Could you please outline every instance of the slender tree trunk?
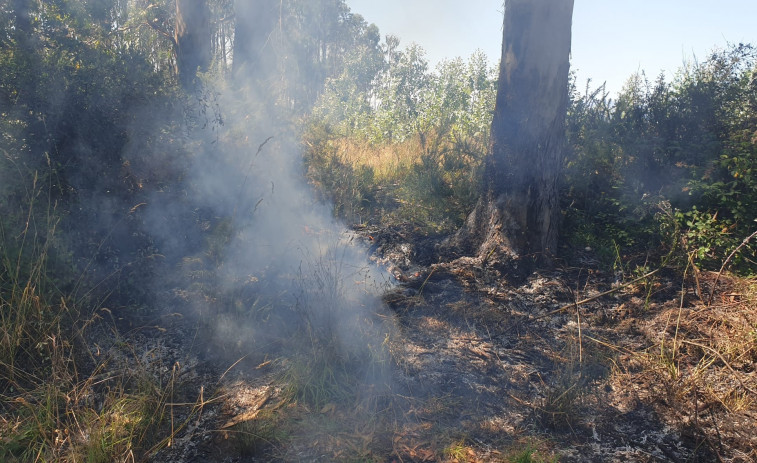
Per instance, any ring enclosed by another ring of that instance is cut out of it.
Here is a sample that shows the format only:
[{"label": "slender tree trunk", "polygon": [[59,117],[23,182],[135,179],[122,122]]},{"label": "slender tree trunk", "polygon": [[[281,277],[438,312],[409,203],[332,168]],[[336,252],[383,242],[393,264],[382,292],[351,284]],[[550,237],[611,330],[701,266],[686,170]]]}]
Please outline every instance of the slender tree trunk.
[{"label": "slender tree trunk", "polygon": [[28,0],[12,0],[12,7],[14,11],[16,33],[18,40],[27,40],[31,35],[30,1]]},{"label": "slender tree trunk", "polygon": [[559,215],[558,192],[558,179],[565,141],[564,123],[568,100],[568,82],[573,0],[505,0],[503,43],[497,96],[491,133],[490,152],[486,160],[482,196],[464,226],[452,240],[452,244],[465,254],[486,257],[496,255],[502,259],[521,261],[527,269],[534,263],[548,264],[556,251]]},{"label": "slender tree trunk", "polygon": [[40,54],[38,49],[40,44],[32,20],[37,7],[36,3],[29,0],[12,0],[10,4],[13,9],[15,32],[13,36],[18,49],[15,54],[15,59],[19,74],[24,76],[17,84],[18,95],[15,102],[18,106],[27,105],[35,110],[39,101],[36,97],[37,93],[39,77],[39,67]]},{"label": "slender tree trunk", "polygon": [[181,84],[185,89],[191,88],[194,83],[198,69],[206,72],[210,65],[211,59],[212,34],[210,24],[210,10],[206,0],[176,0],[176,14],[175,39],[178,77]]},{"label": "slender tree trunk", "polygon": [[234,4],[236,19],[232,52],[232,76],[238,82],[253,82],[258,84],[274,75],[276,66],[272,40],[280,15],[281,0],[235,0]]}]

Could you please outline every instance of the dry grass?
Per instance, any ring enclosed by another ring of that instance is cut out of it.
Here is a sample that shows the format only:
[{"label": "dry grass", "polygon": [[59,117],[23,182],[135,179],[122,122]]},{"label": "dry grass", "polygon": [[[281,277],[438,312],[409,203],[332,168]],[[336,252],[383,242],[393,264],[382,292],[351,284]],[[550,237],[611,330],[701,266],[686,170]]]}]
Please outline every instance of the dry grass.
[{"label": "dry grass", "polygon": [[[136,461],[144,445],[151,445],[156,442],[148,432],[161,422],[167,396],[150,375],[137,369],[117,372],[108,369],[108,359],[103,359],[91,370],[77,367],[77,357],[74,353],[74,343],[79,350],[83,347],[75,330],[65,329],[61,323],[36,333],[37,337],[23,339],[22,344],[34,344],[35,351],[17,355],[13,366],[4,361],[0,366],[0,382],[5,384],[0,392],[3,403],[0,421],[0,460],[9,462],[74,461],[103,462]],[[40,311],[55,309],[40,305]]]},{"label": "dry grass", "polygon": [[417,136],[400,143],[385,144],[377,146],[370,143],[358,140],[342,138],[331,142],[338,158],[343,162],[356,168],[361,167],[368,168],[372,170],[377,181],[384,183],[394,183],[404,178],[411,170],[413,166],[421,164],[424,150]]},{"label": "dry grass", "polygon": [[339,138],[314,128],[305,138],[308,178],[324,196],[333,202],[335,214],[350,221],[390,224],[397,223],[414,223],[431,232],[450,231],[458,227],[472,208],[478,193],[478,173],[485,148],[481,140],[460,140],[447,133],[428,133],[411,137],[399,142],[376,144],[354,138]]},{"label": "dry grass", "polygon": [[708,305],[706,300],[694,299],[685,287],[678,305],[668,304],[640,319],[643,335],[654,344],[650,347],[621,355],[621,368],[614,373],[624,378],[614,381],[616,385],[635,385],[635,393],[640,394],[641,399],[654,405],[659,414],[722,461],[754,461],[757,456],[757,375],[754,368],[757,363],[757,280],[729,276],[721,279],[713,304]]},{"label": "dry grass", "polygon": [[[51,202],[44,203],[46,189],[36,172],[29,173],[17,168],[18,182],[28,181],[20,204],[0,201],[0,357],[0,462],[123,462],[139,460],[145,447],[158,441],[150,432],[162,421],[168,389],[164,388],[136,362],[131,369],[115,371],[108,365],[113,359],[96,348],[90,349],[85,334],[88,328],[104,321],[95,312],[84,300],[75,300],[57,289],[64,284],[63,278],[75,279],[74,273],[60,256],[65,253],[55,235],[59,215]],[[62,267],[69,272],[59,274]]]}]

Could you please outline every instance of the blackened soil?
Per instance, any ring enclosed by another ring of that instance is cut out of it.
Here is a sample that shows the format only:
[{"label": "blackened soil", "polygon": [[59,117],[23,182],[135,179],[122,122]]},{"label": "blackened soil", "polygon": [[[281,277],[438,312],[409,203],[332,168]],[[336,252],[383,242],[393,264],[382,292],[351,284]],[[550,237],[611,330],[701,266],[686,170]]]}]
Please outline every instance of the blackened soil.
[{"label": "blackened soil", "polygon": [[[434,241],[409,230],[358,230],[370,251],[370,259],[391,271],[399,283],[382,298],[397,329],[385,342],[392,358],[390,388],[369,405],[356,399],[313,407],[287,397],[276,348],[258,347],[235,358],[216,351],[234,348],[198,343],[191,321],[176,322],[140,341],[146,352],[161,351],[157,369],[165,376],[177,362],[182,365],[181,400],[191,405],[173,407],[174,439],[149,455],[152,462],[350,461],[511,461],[526,450],[537,461],[587,462],[757,462],[757,399],[750,392],[757,388],[754,345],[731,355],[719,347],[736,333],[741,314],[756,309],[743,300],[727,305],[705,307],[692,286],[677,279],[674,271],[624,287],[630,277],[602,274],[589,255],[581,262],[548,273],[531,275],[522,286],[510,286],[474,258],[444,265],[434,262]],[[729,335],[706,334],[693,328],[732,318]],[[678,345],[677,358],[670,357],[673,339]],[[614,288],[614,293],[575,305]]]}]

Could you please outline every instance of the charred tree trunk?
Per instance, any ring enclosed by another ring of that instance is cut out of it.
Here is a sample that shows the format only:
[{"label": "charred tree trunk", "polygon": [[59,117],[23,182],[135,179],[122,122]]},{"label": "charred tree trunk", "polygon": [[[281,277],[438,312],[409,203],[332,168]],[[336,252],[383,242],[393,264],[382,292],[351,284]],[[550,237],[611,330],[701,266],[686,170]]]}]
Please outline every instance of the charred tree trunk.
[{"label": "charred tree trunk", "polygon": [[506,0],[505,6],[503,43],[497,97],[491,133],[490,152],[486,160],[482,196],[464,226],[451,241],[462,253],[486,258],[495,254],[501,259],[523,263],[520,267],[531,268],[533,263],[548,264],[556,251],[559,215],[558,194],[558,177],[565,140],[564,123],[568,100],[568,82],[573,0]]},{"label": "charred tree trunk", "polygon": [[250,82],[258,84],[275,74],[275,56],[271,41],[280,16],[280,0],[235,0],[234,4],[236,20],[233,48],[232,77],[238,82]]},{"label": "charred tree trunk", "polygon": [[176,0],[176,18],[174,43],[176,47],[177,70],[180,83],[186,89],[193,87],[198,69],[205,72],[209,68],[211,60],[211,46],[212,36],[210,24],[210,10],[206,0]]}]

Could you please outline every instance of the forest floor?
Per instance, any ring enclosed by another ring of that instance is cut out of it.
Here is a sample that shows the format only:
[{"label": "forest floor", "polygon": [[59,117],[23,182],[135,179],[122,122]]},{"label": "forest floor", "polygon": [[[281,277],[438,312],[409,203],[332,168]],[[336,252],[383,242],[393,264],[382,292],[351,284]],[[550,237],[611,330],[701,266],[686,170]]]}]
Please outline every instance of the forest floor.
[{"label": "forest floor", "polygon": [[128,344],[144,350],[134,354],[159,375],[171,378],[172,393],[167,422],[173,436],[169,446],[151,454],[152,462],[245,462],[249,461],[518,462],[653,462],[757,462],[757,310],[755,284],[721,276],[713,303],[708,303],[705,291],[713,285],[716,275],[703,272],[685,280],[666,269],[628,285],[636,276],[602,273],[588,250],[578,261],[545,273],[534,273],[523,284],[511,285],[480,261],[462,259],[443,265],[432,265],[429,259],[433,243],[404,226],[388,230],[357,230],[372,247],[371,259],[391,270],[400,282],[382,298],[389,310],[376,315],[390,320],[397,329],[387,342],[392,361],[390,386],[378,394],[364,393],[315,408],[288,396],[275,350],[259,347],[235,362],[222,359],[216,348],[199,342],[195,323],[176,315],[159,321],[160,330],[132,330]]}]

